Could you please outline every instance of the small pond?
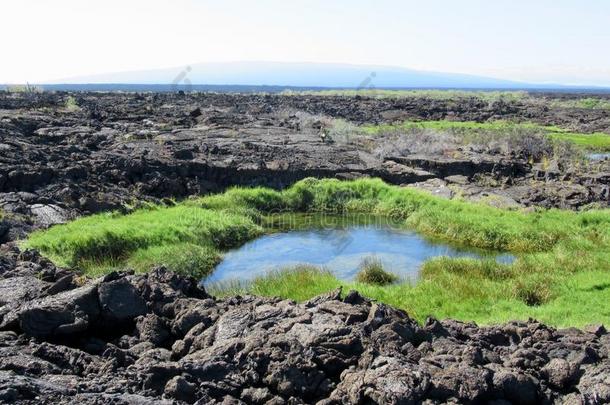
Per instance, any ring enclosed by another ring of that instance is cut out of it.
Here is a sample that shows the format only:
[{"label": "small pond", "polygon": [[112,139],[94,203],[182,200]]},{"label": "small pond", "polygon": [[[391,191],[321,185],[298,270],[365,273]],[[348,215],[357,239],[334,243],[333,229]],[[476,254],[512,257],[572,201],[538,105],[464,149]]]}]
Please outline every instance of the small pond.
[{"label": "small pond", "polygon": [[270,271],[301,264],[310,264],[328,269],[338,278],[344,280],[353,280],[359,270],[359,266],[365,258],[374,257],[380,261],[386,270],[398,275],[401,279],[415,281],[421,264],[428,259],[439,256],[485,258],[494,258],[501,263],[510,263],[515,259],[512,255],[455,247],[442,242],[429,240],[412,231],[381,223],[364,223],[360,221],[350,221],[321,226],[319,221],[315,221],[312,228],[278,232],[262,236],[249,242],[237,249],[227,252],[223,260],[204,282],[214,284],[234,281],[247,282]]},{"label": "small pond", "polygon": [[591,153],[587,155],[587,157],[588,159],[594,161],[599,161],[603,160],[610,159],[610,153]]}]

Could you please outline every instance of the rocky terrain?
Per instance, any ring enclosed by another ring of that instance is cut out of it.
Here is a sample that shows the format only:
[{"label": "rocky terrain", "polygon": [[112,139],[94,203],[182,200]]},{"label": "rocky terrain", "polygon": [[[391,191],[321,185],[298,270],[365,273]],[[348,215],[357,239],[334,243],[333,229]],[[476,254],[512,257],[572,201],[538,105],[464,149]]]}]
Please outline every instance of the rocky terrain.
[{"label": "rocky terrain", "polygon": [[91,281],[71,271],[57,268],[35,251],[20,251],[14,241],[37,229],[90,213],[136,206],[143,201],[160,201],[216,191],[232,185],[263,185],[281,188],[307,176],[346,178],[374,176],[395,184],[422,188],[450,199],[455,194],[475,200],[490,197],[504,206],[536,206],[578,208],[590,203],[609,204],[610,168],[601,165],[595,172],[567,172],[558,163],[541,169],[519,155],[487,150],[462,150],[458,155],[377,153],[389,141],[382,137],[344,141],[325,139],[324,120],[341,118],[355,124],[392,122],[408,119],[457,119],[462,120],[515,119],[562,126],[585,132],[610,130],[610,117],[606,110],[552,109],[538,103],[426,100],[383,100],[335,97],[204,94],[141,94],[64,93],[0,94],[0,403],[60,404],[65,403],[124,404],[173,403],[273,404],[472,403],[610,403],[610,337],[602,325],[576,329],[556,330],[532,320],[491,327],[430,319],[421,327],[405,313],[368,300],[353,292],[334,292],[302,304],[276,299],[249,297],[214,299],[194,280],[178,276],[160,268],[146,275],[115,273]]},{"label": "rocky terrain", "polygon": [[201,404],[314,404],[503,403],[535,404],[540,403],[592,404],[610,402],[610,336],[602,326],[592,326],[583,331],[573,329],[555,330],[534,321],[514,322],[492,327],[478,327],[474,324],[430,319],[420,327],[403,312],[369,301],[352,291],[340,298],[338,290],[302,303],[246,296],[220,300],[211,297],[192,279],[182,278],[159,268],[146,275],[113,274],[84,284],[73,274],[56,268],[32,251],[22,252],[5,245],[2,252],[0,290],[0,403],[67,404],[79,403],[112,404],[196,403]]},{"label": "rocky terrain", "polygon": [[36,228],[101,210],[120,209],[141,201],[155,201],[217,191],[231,185],[259,185],[282,187],[308,176],[346,178],[365,176],[380,177],[390,183],[419,187],[449,198],[457,194],[474,200],[485,199],[506,206],[537,206],[574,208],[593,203],[607,205],[610,199],[610,164],[592,171],[576,172],[561,167],[561,161],[545,166],[533,165],[516,151],[509,154],[492,149],[455,150],[450,155],[439,153],[409,153],[383,137],[332,140],[322,137],[324,122],[340,118],[354,124],[398,122],[407,119],[432,120],[445,119],[481,121],[503,119],[558,125],[578,131],[610,131],[610,116],[607,110],[551,108],[544,103],[488,102],[474,98],[452,100],[416,99],[377,99],[339,97],[218,94],[22,93],[0,93],[0,208],[7,216],[0,224],[0,242],[15,239]]}]

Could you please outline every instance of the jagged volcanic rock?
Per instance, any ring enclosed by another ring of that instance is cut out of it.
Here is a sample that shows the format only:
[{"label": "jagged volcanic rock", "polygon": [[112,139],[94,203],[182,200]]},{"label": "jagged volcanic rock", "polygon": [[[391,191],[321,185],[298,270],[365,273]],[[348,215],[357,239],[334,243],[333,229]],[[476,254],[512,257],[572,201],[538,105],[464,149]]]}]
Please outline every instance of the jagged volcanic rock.
[{"label": "jagged volcanic rock", "polygon": [[[247,296],[222,299],[211,298],[194,279],[184,278],[159,268],[144,276],[117,272],[80,286],[64,282],[64,288],[54,288],[66,275],[33,252],[4,249],[0,287],[3,294],[0,339],[0,401],[4,403],[46,404],[162,404],[166,403],[205,404],[332,404],[481,403],[492,401],[527,404],[546,403],[604,403],[610,401],[610,335],[600,325],[584,331],[574,329],[556,330],[532,320],[488,327],[468,323],[430,319],[421,327],[402,311],[370,301],[351,291],[342,298],[337,290],[299,305],[291,301]],[[44,279],[33,282],[30,269],[46,273]]]}]

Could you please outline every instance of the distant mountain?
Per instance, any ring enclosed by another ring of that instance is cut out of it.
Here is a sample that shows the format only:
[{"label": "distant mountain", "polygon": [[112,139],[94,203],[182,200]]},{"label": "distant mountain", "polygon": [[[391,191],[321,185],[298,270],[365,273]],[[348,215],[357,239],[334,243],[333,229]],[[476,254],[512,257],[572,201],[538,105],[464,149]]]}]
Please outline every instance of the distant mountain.
[{"label": "distant mountain", "polygon": [[55,86],[59,84],[105,84],[178,85],[182,87],[186,84],[220,86],[230,85],[237,86],[253,86],[323,88],[451,88],[474,89],[531,89],[560,88],[568,86],[543,84],[543,85],[461,74],[423,71],[397,67],[337,64],[260,62],[231,62],[229,63],[208,63],[172,68],[115,73],[78,77],[55,81]]}]

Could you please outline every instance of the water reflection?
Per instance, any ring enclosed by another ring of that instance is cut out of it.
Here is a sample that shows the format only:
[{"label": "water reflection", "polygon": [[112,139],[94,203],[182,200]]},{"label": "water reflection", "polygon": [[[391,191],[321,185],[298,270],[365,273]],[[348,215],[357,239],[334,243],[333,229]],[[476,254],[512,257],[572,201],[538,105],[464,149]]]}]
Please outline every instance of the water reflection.
[{"label": "water reflection", "polygon": [[595,161],[599,161],[603,160],[610,159],[610,153],[590,153],[592,154],[588,154],[587,157],[590,160]]},{"label": "water reflection", "polygon": [[248,281],[269,271],[304,263],[323,267],[334,273],[339,279],[352,280],[357,273],[361,262],[367,257],[374,256],[381,261],[385,269],[406,280],[416,280],[421,264],[429,258],[441,256],[455,257],[494,258],[500,262],[509,263],[515,258],[510,255],[454,247],[444,243],[428,240],[414,232],[402,229],[369,225],[352,225],[336,228],[305,229],[281,232],[263,236],[227,253],[224,258],[206,282],[213,283],[233,280]]}]

